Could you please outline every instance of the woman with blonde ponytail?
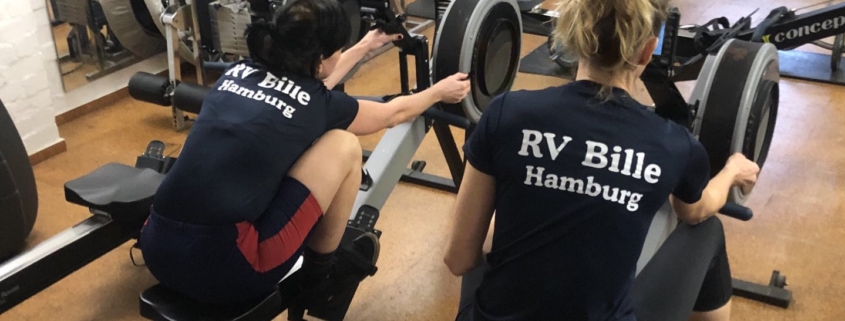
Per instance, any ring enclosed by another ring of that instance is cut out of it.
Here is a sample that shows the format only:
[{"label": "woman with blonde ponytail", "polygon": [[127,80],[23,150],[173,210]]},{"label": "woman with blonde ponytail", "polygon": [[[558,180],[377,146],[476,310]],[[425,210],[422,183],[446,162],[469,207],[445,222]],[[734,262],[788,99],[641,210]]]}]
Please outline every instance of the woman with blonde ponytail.
[{"label": "woman with blonde ponytail", "polygon": [[[730,320],[731,277],[722,226],[715,214],[725,203],[730,186],[752,188],[760,168],[740,154],[731,156],[723,170],[711,177],[706,150],[684,127],[656,115],[629,95],[655,50],[668,7],[665,0],[560,0],[557,6],[559,16],[554,33],[555,41],[579,59],[577,76],[573,83],[541,90],[509,92],[493,99],[463,149],[468,163],[456,203],[454,230],[444,260],[453,275],[462,276],[462,289],[457,320],[618,320],[633,321]],[[638,275],[637,264],[651,220],[668,199],[682,222]]]}]

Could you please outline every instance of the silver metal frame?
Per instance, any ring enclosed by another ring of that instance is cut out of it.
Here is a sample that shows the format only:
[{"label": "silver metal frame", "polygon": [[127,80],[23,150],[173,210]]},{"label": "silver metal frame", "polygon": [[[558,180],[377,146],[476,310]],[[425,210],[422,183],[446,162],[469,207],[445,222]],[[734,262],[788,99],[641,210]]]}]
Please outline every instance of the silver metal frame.
[{"label": "silver metal frame", "polygon": [[677,226],[678,224],[678,218],[671,205],[667,200],[655,215],[650,226],[639,258],[637,264],[636,274],[638,275],[655,254],[659,248]]},{"label": "silver metal frame", "polygon": [[63,231],[42,242],[33,248],[22,253],[0,264],[0,314],[4,313],[84,266],[132,239],[141,230],[142,222],[121,222],[115,221],[107,214],[92,210],[92,216],[74,226]]},{"label": "silver metal frame", "polygon": [[[181,6],[178,2],[174,0],[174,3],[165,8],[160,18],[165,30],[165,35],[167,42],[168,68],[168,76],[171,83],[171,91],[166,94],[171,95],[176,83],[181,80],[181,55],[176,52],[180,46],[180,40],[178,36],[178,30],[184,29],[185,25],[185,19],[184,14],[187,6]],[[183,111],[171,106],[173,121],[173,125],[176,130],[181,130],[187,127],[186,117]]]},{"label": "silver metal frame", "polygon": [[426,135],[426,126],[424,117],[419,117],[412,121],[397,126],[386,131],[368,159],[363,168],[373,179],[373,185],[366,191],[359,191],[350,214],[350,221],[355,221],[362,206],[369,206],[380,210],[400,179]]},{"label": "silver metal frame", "polygon": [[[93,232],[112,222],[111,217],[106,214],[96,214],[72,227],[63,231],[40,243],[31,249],[4,262],[0,267],[0,282],[36,263],[56,250],[71,244]],[[4,301],[1,297],[0,301]],[[7,289],[0,289],[5,291]]]}]

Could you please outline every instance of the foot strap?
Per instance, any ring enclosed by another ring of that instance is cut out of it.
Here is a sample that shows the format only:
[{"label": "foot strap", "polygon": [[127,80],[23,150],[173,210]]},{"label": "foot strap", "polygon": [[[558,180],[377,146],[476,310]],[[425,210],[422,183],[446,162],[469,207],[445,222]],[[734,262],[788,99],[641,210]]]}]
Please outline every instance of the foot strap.
[{"label": "foot strap", "polygon": [[361,254],[348,247],[352,245],[347,245],[340,248],[337,253],[338,258],[343,260],[349,263],[359,271],[367,276],[371,276],[375,275],[379,268],[373,264],[371,258],[364,258]]}]

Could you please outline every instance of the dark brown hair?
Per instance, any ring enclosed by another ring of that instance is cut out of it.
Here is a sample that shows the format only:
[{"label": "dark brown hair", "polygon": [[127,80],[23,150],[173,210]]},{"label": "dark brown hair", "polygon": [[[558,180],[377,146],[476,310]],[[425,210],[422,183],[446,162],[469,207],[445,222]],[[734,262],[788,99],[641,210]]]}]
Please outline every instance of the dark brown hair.
[{"label": "dark brown hair", "polygon": [[260,20],[250,25],[246,33],[247,37],[247,43],[252,59],[263,65],[271,72],[281,74],[290,73],[302,76],[316,77],[321,60],[329,57],[344,47],[349,39],[351,30],[349,19],[338,0],[297,0],[281,8],[274,13],[271,21]]}]

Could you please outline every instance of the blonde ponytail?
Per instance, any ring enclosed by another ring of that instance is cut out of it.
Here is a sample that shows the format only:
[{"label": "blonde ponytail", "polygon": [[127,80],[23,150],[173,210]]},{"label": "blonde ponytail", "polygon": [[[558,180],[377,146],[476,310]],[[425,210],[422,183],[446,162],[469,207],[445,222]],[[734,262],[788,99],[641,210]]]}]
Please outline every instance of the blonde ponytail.
[{"label": "blonde ponytail", "polygon": [[[667,0],[559,0],[556,9],[559,14],[553,34],[555,45],[565,49],[570,54],[590,62],[594,67],[608,72],[612,77],[627,69],[633,69],[636,65],[635,60],[648,40],[659,33],[659,29],[666,18]],[[599,96],[608,96],[612,88],[604,85]]]}]

